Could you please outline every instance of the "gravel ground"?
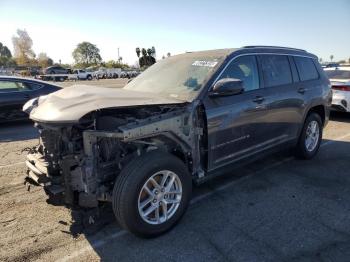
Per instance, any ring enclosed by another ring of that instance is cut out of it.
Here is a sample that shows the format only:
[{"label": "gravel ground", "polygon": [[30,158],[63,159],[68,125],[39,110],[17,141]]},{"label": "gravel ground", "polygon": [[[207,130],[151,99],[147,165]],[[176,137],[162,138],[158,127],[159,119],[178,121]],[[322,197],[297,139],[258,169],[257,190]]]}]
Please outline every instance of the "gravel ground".
[{"label": "gravel ground", "polygon": [[23,161],[26,153],[21,150],[37,144],[37,133],[30,123],[13,124],[0,127],[0,261],[53,261],[57,260],[68,261],[218,261],[349,261],[350,251],[350,116],[335,114],[325,130],[323,144],[317,157],[310,161],[295,160],[286,153],[274,155],[245,167],[230,171],[225,175],[196,188],[191,206],[182,220],[171,232],[159,238],[147,240],[137,238],[123,231],[114,221],[110,205],[101,210],[102,218],[91,226],[85,226],[81,210],[72,210],[46,203],[46,196],[41,188],[34,187],[28,192],[23,183],[25,172]]}]

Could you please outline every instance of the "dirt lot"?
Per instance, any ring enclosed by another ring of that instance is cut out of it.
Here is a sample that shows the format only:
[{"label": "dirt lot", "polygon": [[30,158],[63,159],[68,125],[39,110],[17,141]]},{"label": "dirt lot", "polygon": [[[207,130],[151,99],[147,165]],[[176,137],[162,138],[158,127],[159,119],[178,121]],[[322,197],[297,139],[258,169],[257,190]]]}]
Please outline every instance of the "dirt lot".
[{"label": "dirt lot", "polygon": [[26,153],[22,150],[37,143],[37,133],[30,122],[0,126],[0,261],[31,261],[35,260],[50,261],[56,260],[65,261],[193,261],[349,261],[350,249],[350,115],[334,114],[325,131],[323,144],[317,157],[310,161],[296,160],[287,153],[277,154],[240,169],[228,170],[226,175],[195,188],[192,203],[187,213],[175,229],[160,238],[147,240],[139,239],[122,230],[115,222],[109,204],[101,212],[101,219],[88,226],[80,209],[72,211],[64,207],[46,203],[46,196],[41,188],[31,188],[29,193],[23,183],[25,172],[24,161]]}]

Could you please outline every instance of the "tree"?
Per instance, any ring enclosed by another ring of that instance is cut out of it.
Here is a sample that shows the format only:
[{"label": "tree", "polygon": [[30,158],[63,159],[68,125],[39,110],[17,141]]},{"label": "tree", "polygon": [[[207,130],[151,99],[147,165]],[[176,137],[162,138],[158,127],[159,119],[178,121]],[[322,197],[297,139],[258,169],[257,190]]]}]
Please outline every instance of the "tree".
[{"label": "tree", "polygon": [[152,46],[151,50],[152,48],[152,55],[155,59],[156,57],[156,50],[154,46]]},{"label": "tree", "polygon": [[3,45],[0,41],[0,55],[1,57],[12,58],[12,55],[10,51],[7,47],[8,46]]},{"label": "tree", "polygon": [[11,66],[15,66],[16,64],[9,49],[0,42],[0,66],[7,66],[5,67]]},{"label": "tree", "polygon": [[350,58],[349,56],[348,62],[350,65]]},{"label": "tree", "polygon": [[330,55],[330,57],[331,63],[334,57],[333,55]]},{"label": "tree", "polygon": [[171,55],[171,53],[169,51],[167,54],[167,57],[170,57]]},{"label": "tree", "polygon": [[[153,52],[153,50],[152,48],[148,48],[147,50],[144,48],[141,49],[142,56],[143,57],[139,57],[139,64],[140,68],[146,68],[152,65],[156,62],[156,59],[152,56]],[[136,52],[138,56],[139,56],[138,50],[139,51],[140,49],[138,48],[136,48]]]},{"label": "tree", "polygon": [[37,59],[38,65],[42,67],[43,68],[45,68],[49,66],[53,65],[53,60],[47,56],[47,54],[42,52],[38,54]]},{"label": "tree", "polygon": [[100,50],[94,44],[87,42],[81,42],[83,43],[79,43],[73,52],[72,55],[75,61],[75,63],[81,65],[85,67],[98,64],[99,63],[101,63],[102,59],[100,55]]},{"label": "tree", "polygon": [[323,59],[321,58],[319,58],[319,62],[322,63],[323,61]]},{"label": "tree", "polygon": [[141,52],[139,47],[136,48],[136,53],[139,59],[140,55]]},{"label": "tree", "polygon": [[106,62],[105,65],[106,68],[117,68],[126,69],[130,67],[126,64],[124,64],[118,61],[112,60],[110,60]]},{"label": "tree", "polygon": [[17,62],[17,64],[22,65],[30,65],[30,64],[33,60],[35,58],[35,54],[33,50],[32,49],[33,42],[26,30],[22,30],[18,29],[17,32],[17,36],[13,36],[12,39],[13,44],[14,48],[14,56]]}]

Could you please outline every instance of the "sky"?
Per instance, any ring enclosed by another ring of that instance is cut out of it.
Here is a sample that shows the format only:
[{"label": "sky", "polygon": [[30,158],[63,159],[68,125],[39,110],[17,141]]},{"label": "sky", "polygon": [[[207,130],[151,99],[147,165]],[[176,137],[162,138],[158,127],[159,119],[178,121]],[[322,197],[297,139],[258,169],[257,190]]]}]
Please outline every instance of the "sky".
[{"label": "sky", "polygon": [[272,0],[214,0],[206,0],[146,1],[132,0],[117,1],[69,0],[36,0],[0,0],[0,41],[13,51],[12,38],[18,29],[26,29],[33,41],[33,49],[36,54],[44,52],[56,62],[73,63],[72,52],[79,42],[86,41],[93,43],[100,49],[102,58],[106,61],[118,58],[118,48],[123,61],[133,65],[137,60],[135,47],[156,47],[157,60],[168,53],[175,54],[191,51],[237,47],[248,45],[274,45],[301,48],[313,53],[325,60],[329,60],[330,55],[334,55],[334,60],[350,59],[350,0],[296,0],[292,1]]}]

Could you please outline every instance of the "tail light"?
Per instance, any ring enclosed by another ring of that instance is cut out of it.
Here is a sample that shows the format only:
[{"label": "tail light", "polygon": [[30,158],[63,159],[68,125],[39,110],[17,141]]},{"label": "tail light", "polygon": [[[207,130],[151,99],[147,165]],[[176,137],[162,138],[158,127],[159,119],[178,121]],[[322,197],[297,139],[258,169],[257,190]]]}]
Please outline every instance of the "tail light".
[{"label": "tail light", "polygon": [[333,90],[346,91],[350,91],[350,85],[333,85],[332,88]]}]

